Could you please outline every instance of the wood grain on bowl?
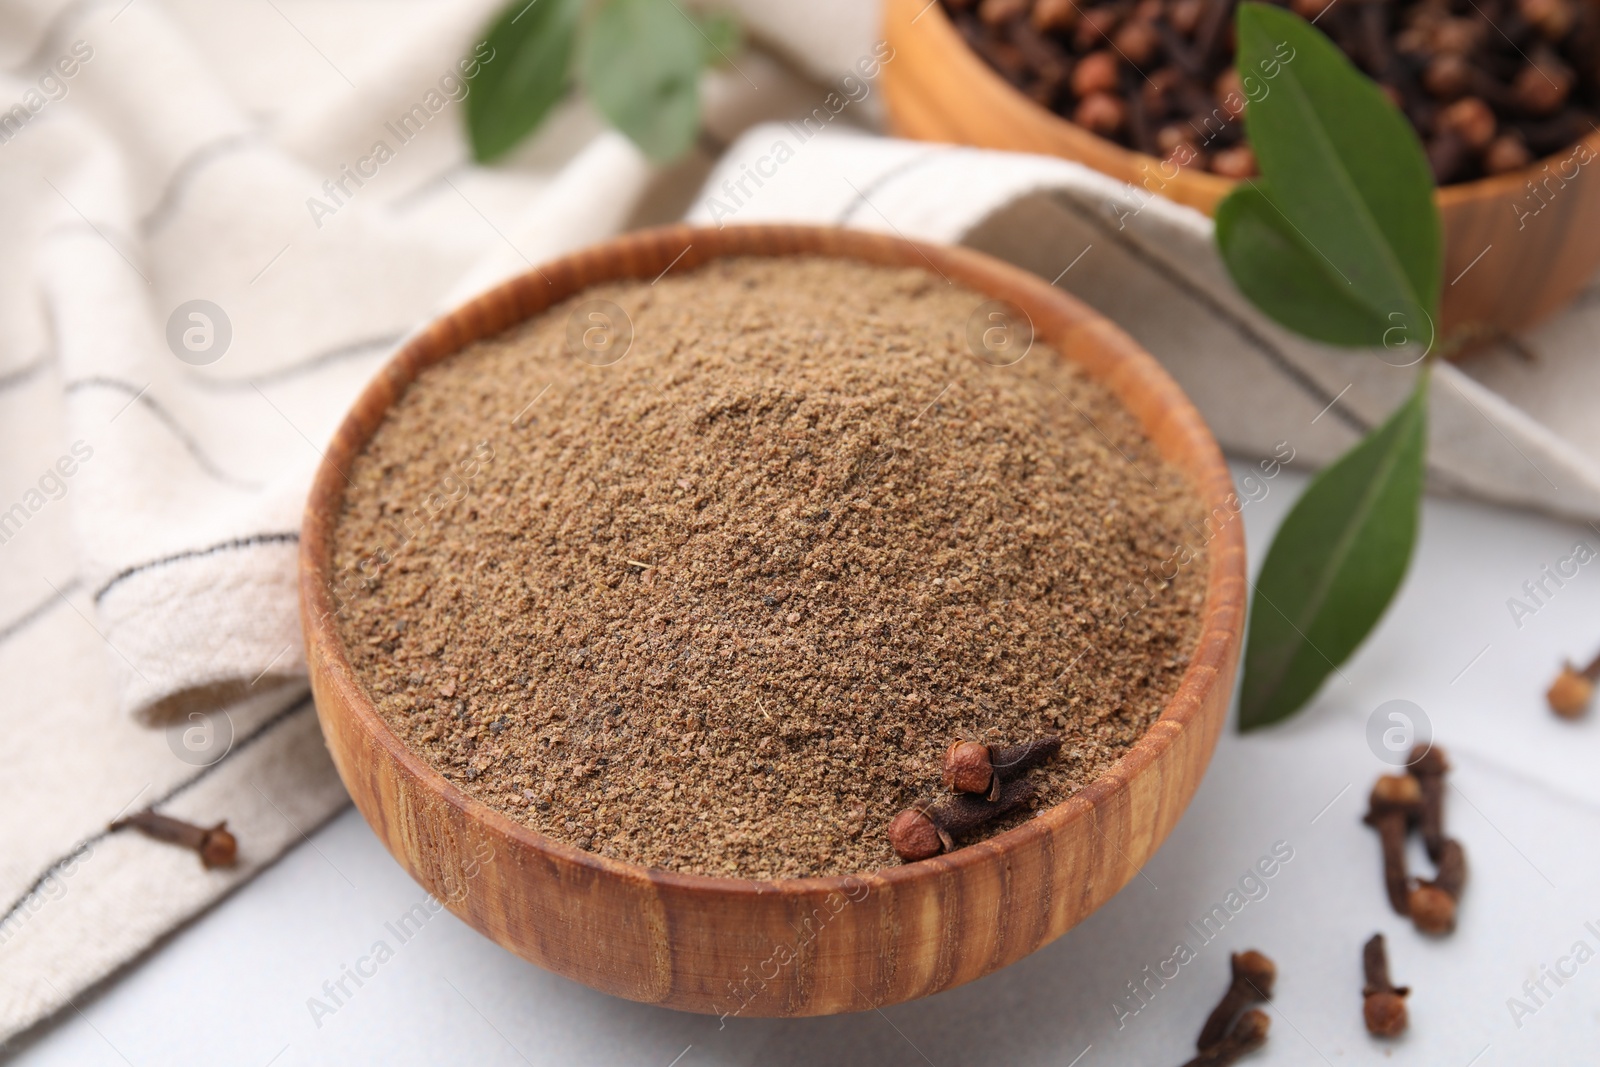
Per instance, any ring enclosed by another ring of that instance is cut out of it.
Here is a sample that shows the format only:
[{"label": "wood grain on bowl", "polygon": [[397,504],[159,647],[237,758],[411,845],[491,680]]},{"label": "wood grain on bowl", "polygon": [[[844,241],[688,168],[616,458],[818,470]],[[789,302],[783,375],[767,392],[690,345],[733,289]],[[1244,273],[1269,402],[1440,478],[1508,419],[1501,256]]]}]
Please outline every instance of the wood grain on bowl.
[{"label": "wood grain on bowl", "polygon": [[[1569,303],[1600,270],[1600,130],[1572,147],[1517,172],[1441,188],[1436,194],[1444,228],[1443,330],[1470,327],[1510,332],[1531,326]],[[1063,157],[1210,215],[1235,182],[1207,172],[1167,167],[1154,157],[1122,147],[1060,117],[1020,92],[971,50],[936,0],[884,0],[884,37],[894,52],[882,68],[881,83],[893,131],[909,138]]]},{"label": "wood grain on bowl", "polygon": [[[1080,922],[1128,882],[1171,832],[1201,780],[1228,709],[1243,628],[1245,575],[1243,537],[1229,472],[1198,413],[1157,363],[1119,329],[1036,277],[973,251],[912,243],[884,235],[814,227],[756,226],[717,230],[671,227],[632,234],[543,266],[444,316],[409,342],[369,386],[339,429],[317,474],[305,513],[301,546],[301,609],[318,712],[333,759],[356,804],[391,852],[424,887],[477,930],[530,961],[608,993],[685,1010],[755,1016],[800,1016],[852,1011],[921,997],[966,982],[1020,959]],[[1168,462],[1186,474],[1210,513],[1207,588],[1202,635],[1178,690],[1158,721],[1112,770],[1073,797],[1009,831],[941,857],[855,876],[763,881],[686,875],[608,860],[536,833],[456,788],[393,735],[359,685],[336,632],[331,537],[346,486],[341,472],[370,439],[388,409],[423,368],[599,282],[685,270],[728,255],[786,256],[804,254],[932,270],[957,283],[1025,310],[1038,336],[1116,394]]]}]

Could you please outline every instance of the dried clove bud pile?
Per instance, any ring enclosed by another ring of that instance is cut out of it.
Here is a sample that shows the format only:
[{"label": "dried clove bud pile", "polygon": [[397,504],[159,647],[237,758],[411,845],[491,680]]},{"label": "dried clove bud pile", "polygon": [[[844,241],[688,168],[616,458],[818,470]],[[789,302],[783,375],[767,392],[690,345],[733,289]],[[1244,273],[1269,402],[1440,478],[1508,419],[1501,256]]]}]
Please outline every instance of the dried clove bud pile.
[{"label": "dried clove bud pile", "polygon": [[[1600,9],[1586,0],[1390,0],[1341,4],[1327,0],[1272,0],[1315,22],[1401,108],[1418,132],[1440,185],[1518,170],[1581,139],[1600,117]],[[1232,0],[942,0],[969,46],[1003,77],[1040,104],[1114,142],[1174,163],[1240,179],[1256,173],[1255,159],[1244,139],[1243,113],[1271,87],[1258,75],[1242,81],[1233,68]]]},{"label": "dried clove bud pile", "polygon": [[1049,735],[1010,746],[990,746],[970,741],[957,741],[948,748],[942,766],[942,785],[954,795],[937,802],[924,800],[901,812],[889,823],[888,836],[895,853],[906,863],[926,859],[957,848],[956,840],[1029,803],[1037,788],[1026,777],[1029,771],[1048,762],[1060,752],[1062,740],[1058,735]]}]

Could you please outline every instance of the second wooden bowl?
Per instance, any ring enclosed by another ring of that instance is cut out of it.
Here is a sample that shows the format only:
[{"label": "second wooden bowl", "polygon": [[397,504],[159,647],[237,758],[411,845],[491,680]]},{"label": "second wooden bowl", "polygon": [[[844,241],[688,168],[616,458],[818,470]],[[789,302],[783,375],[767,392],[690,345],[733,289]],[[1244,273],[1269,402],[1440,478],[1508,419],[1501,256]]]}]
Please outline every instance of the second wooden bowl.
[{"label": "second wooden bowl", "polygon": [[[1152,855],[1176,824],[1201,780],[1229,706],[1244,621],[1245,559],[1232,482],[1216,444],[1195,409],[1158,364],[1117,328],[1038,278],[975,252],[829,228],[767,226],[718,229],[667,228],[633,234],[557,261],[499,287],[439,320],[406,344],[359,399],[333,440],[315,478],[303,523],[299,584],[312,684],[326,744],[355,803],[393,855],[436,899],[488,937],[530,961],[608,993],[681,1009],[729,1015],[800,1016],[860,1010],[936,993],[1010,964],[1064,933],[1116,893]],[[1202,635],[1177,692],[1156,723],[1112,770],[1071,798],[1007,832],[935,859],[854,876],[762,881],[687,875],[611,861],[532,831],[456,788],[392,734],[355,676],[336,629],[330,542],[347,483],[340,473],[365,446],[399,396],[423,369],[596,283],[623,278],[647,279],[730,255],[810,255],[936,270],[987,297],[1008,300],[1030,316],[1037,335],[1118,396],[1165,458],[1186,474],[1212,520]]]},{"label": "second wooden bowl", "polygon": [[[1508,332],[1524,329],[1564,306],[1587,285],[1600,266],[1600,179],[1593,164],[1600,156],[1600,130],[1573,147],[1518,172],[1440,188],[1436,193],[1444,230],[1443,328],[1476,327]],[[894,52],[882,69],[881,82],[893,129],[901,136],[1067,158],[1210,215],[1234,182],[1207,172],[1181,170],[1167,181],[1160,160],[1108,141],[1054,114],[1019,91],[973,52],[936,0],[884,0],[884,37]]]}]

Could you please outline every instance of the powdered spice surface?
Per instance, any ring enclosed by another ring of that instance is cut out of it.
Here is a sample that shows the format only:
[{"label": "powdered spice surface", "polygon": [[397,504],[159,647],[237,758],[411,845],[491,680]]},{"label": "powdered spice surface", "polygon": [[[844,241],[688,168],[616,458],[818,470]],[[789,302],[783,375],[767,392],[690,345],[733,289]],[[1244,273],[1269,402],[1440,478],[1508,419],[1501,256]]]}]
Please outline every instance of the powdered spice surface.
[{"label": "powdered spice surface", "polygon": [[[605,284],[425,371],[401,397],[354,465],[334,539],[339,631],[361,682],[397,735],[459,787],[534,829],[610,857],[684,872],[764,878],[851,873],[896,864],[884,828],[902,807],[938,792],[942,752],[955,737],[1005,744],[1056,731],[1066,738],[1060,758],[1036,772],[1036,809],[1060,802],[1099,776],[1143,734],[1175,691],[1198,638],[1205,581],[1203,510],[1183,476],[1163,462],[1117,401],[1041,342],[1011,367],[990,366],[968,347],[968,321],[984,299],[933,274],[814,258],[747,258],[642,282]],[[634,328],[625,356],[581,347],[597,299],[622,307]]]}]

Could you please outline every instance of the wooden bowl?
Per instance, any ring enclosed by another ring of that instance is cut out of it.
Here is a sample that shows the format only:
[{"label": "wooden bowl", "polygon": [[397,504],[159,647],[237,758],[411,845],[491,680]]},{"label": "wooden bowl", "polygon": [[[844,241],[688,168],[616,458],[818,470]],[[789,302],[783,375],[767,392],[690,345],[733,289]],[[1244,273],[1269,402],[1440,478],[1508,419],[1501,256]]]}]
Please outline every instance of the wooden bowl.
[{"label": "wooden bowl", "polygon": [[[405,345],[361,395],[326,452],[310,494],[302,530],[299,586],[311,679],[326,744],[356,805],[394,856],[434,897],[487,937],[534,963],[608,993],[690,1011],[769,1016],[815,1015],[859,1010],[936,993],[1010,964],[1065,932],[1116,893],[1169,835],[1200,782],[1229,706],[1244,618],[1245,556],[1232,482],[1216,443],[1193,406],[1158,364],[1119,329],[1039,278],[975,252],[838,229],[779,226],[698,229],[679,226],[634,233],[556,261],[499,287],[438,320]],[[1176,694],[1155,724],[1109,772],[1073,797],[1007,832],[939,858],[854,876],[761,881],[680,874],[608,860],[528,829],[453,786],[391,732],[358,681],[336,631],[330,569],[332,532],[347,485],[342,475],[417,373],[477,340],[493,335],[598,282],[685,270],[728,255],[788,256],[801,254],[928,269],[1027,311],[1037,334],[1120,398],[1165,458],[1187,474],[1206,508],[1216,509],[1202,635]]]},{"label": "wooden bowl", "polygon": [[[1443,328],[1477,327],[1506,332],[1522,330],[1565,305],[1587,285],[1600,266],[1600,179],[1595,168],[1572,160],[1573,147],[1520,171],[1436,190],[1444,234]],[[1067,158],[1210,215],[1235,182],[1209,173],[1181,169],[1170,181],[1160,161],[1100,137],[1054,114],[1012,86],[968,46],[939,3],[926,0],[884,0],[884,38],[894,51],[879,76],[892,126],[899,136]],[[1600,130],[1582,140],[1590,163],[1600,157]]]}]

